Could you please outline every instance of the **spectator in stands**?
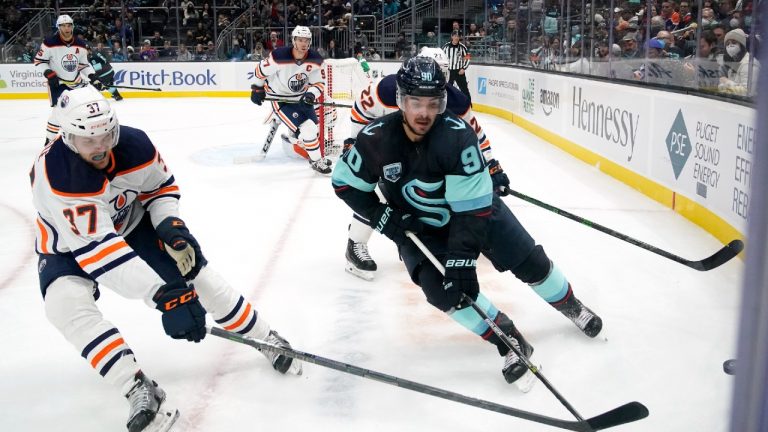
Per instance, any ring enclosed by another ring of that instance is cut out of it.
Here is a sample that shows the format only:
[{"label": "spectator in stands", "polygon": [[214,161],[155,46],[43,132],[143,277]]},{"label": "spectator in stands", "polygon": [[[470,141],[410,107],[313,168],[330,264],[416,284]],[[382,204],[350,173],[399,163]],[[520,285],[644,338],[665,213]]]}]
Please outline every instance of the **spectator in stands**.
[{"label": "spectator in stands", "polygon": [[337,59],[344,58],[345,56],[342,50],[338,47],[337,47],[335,39],[331,39],[328,43],[328,46],[326,50],[326,58],[333,59]]},{"label": "spectator in stands", "polygon": [[162,48],[165,44],[165,40],[159,31],[155,30],[153,33],[153,37],[150,39],[151,45],[153,48],[158,49]]},{"label": "spectator in stands", "polygon": [[701,12],[702,19],[701,20],[701,25],[703,29],[709,29],[713,27],[718,24],[718,20],[716,19],[715,14],[713,9],[709,7],[704,7]]},{"label": "spectator in stands", "polygon": [[189,46],[193,46],[197,44],[197,41],[194,35],[194,34],[193,30],[187,30],[186,35],[184,40],[184,44]]},{"label": "spectator in stands", "polygon": [[142,61],[153,61],[157,60],[158,56],[158,52],[151,45],[151,41],[147,38],[143,43],[140,51],[139,56]]},{"label": "spectator in stands", "polygon": [[245,49],[241,47],[238,41],[234,40],[232,44],[232,48],[227,54],[227,58],[231,61],[243,61],[245,58],[247,53]]},{"label": "spectator in stands", "polygon": [[369,44],[368,37],[363,33],[361,28],[357,27],[355,31],[354,40],[354,49],[356,50],[360,49],[364,52],[368,48]]},{"label": "spectator in stands", "polygon": [[[205,22],[208,23],[211,21],[214,15],[213,12],[210,7],[209,3],[205,2],[207,3],[204,3],[202,8],[200,12],[200,19]],[[225,14],[221,14],[218,19],[220,23],[221,21],[221,16]]]},{"label": "spectator in stands", "polygon": [[660,15],[664,20],[664,26],[667,31],[671,31],[676,30],[680,22],[680,17],[679,13],[675,11],[675,5],[674,0],[667,0],[663,2],[662,1]]},{"label": "spectator in stands", "polygon": [[381,57],[377,51],[374,47],[370,47],[368,51],[368,56],[370,60],[375,61],[381,60]]},{"label": "spectator in stands", "polygon": [[206,44],[210,39],[209,32],[205,27],[202,21],[197,23],[197,27],[194,34],[196,42],[202,44]]},{"label": "spectator in stands", "polygon": [[277,32],[273,31],[271,33],[270,31],[270,36],[266,43],[265,47],[268,52],[270,52],[276,48],[279,47],[284,46],[284,41],[278,37],[278,36]]},{"label": "spectator in stands", "polygon": [[198,19],[198,13],[192,0],[182,1],[181,5],[184,15],[183,22],[183,26],[187,26],[187,25],[197,21]]},{"label": "spectator in stands", "polygon": [[218,59],[218,56],[215,45],[213,41],[208,41],[206,49],[207,59],[209,61],[214,61]]},{"label": "spectator in stands", "polygon": [[383,17],[385,18],[397,14],[399,7],[398,1],[394,0],[385,0],[383,6],[382,5],[383,11]]},{"label": "spectator in stands", "polygon": [[405,32],[400,32],[396,40],[394,48],[395,50],[395,59],[400,60],[406,56],[408,52],[408,45],[405,39]]},{"label": "spectator in stands", "polygon": [[127,48],[128,61],[133,61],[131,62],[138,61],[142,61],[142,59],[139,53],[135,52],[135,50],[130,44]]},{"label": "spectator in stands", "polygon": [[724,64],[724,68],[726,72],[725,76],[720,78],[719,89],[721,92],[744,96],[754,96],[757,85],[760,64],[757,59],[753,59],[751,68],[750,65],[750,55],[746,48],[747,44],[747,36],[742,29],[735,29],[728,32],[725,36],[725,52],[723,58]]},{"label": "spectator in stands", "polygon": [[726,33],[725,26],[721,24],[716,24],[712,29],[713,34],[717,37],[717,48],[719,53],[725,53],[725,45],[724,40]]},{"label": "spectator in stands", "polygon": [[583,55],[583,44],[582,40],[577,41],[569,48],[563,64],[560,66],[560,70],[564,72],[583,74],[590,74],[590,63],[589,58],[585,55]]},{"label": "spectator in stands", "polygon": [[656,38],[660,40],[664,41],[665,45],[664,51],[667,53],[669,58],[674,60],[678,60],[684,58],[684,54],[683,50],[679,48],[676,44],[676,39],[669,31],[663,30],[657,33]]},{"label": "spectator in stands", "polygon": [[687,86],[701,89],[714,90],[718,88],[723,62],[723,54],[717,52],[717,38],[711,30],[702,31],[698,44],[696,53],[684,58],[683,71],[685,73]]},{"label": "spectator in stands", "polygon": [[37,50],[33,42],[29,41],[25,45],[20,55],[16,58],[16,62],[21,63],[32,63],[34,59]]},{"label": "spectator in stands", "polygon": [[194,61],[206,61],[208,60],[208,56],[205,49],[204,45],[200,43],[198,43],[195,48],[194,57]]},{"label": "spectator in stands", "polygon": [[466,35],[468,38],[471,37],[478,37],[480,36],[480,32],[476,23],[470,23],[469,28],[469,29]]},{"label": "spectator in stands", "polygon": [[638,48],[637,38],[635,33],[628,33],[620,40],[621,54],[621,59],[631,59],[638,58],[642,57],[642,53]]},{"label": "spectator in stands", "polygon": [[160,59],[164,61],[174,61],[177,56],[176,50],[172,46],[172,40],[165,40],[162,49],[160,49],[159,54]]},{"label": "spectator in stands", "polygon": [[122,62],[126,61],[126,57],[123,52],[122,45],[120,41],[113,41],[112,44],[111,62]]},{"label": "spectator in stands", "polygon": [[176,57],[176,61],[190,61],[194,60],[194,56],[192,54],[187,48],[185,44],[180,44],[179,47],[178,53]]},{"label": "spectator in stands", "polygon": [[116,35],[118,40],[124,40],[128,43],[131,43],[133,40],[133,29],[129,24],[125,25],[120,17],[116,17],[113,25],[109,30],[110,34]]},{"label": "spectator in stands", "polygon": [[252,53],[248,55],[247,60],[256,62],[260,61],[266,57],[264,50],[263,44],[260,42],[256,42],[253,49]]}]

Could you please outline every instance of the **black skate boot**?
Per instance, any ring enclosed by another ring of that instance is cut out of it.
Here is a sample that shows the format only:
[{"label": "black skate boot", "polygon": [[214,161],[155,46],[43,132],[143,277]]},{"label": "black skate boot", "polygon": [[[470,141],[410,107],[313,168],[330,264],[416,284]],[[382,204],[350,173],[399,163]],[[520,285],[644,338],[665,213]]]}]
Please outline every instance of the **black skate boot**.
[{"label": "black skate boot", "polygon": [[115,101],[119,101],[123,100],[123,98],[121,94],[117,91],[114,92],[113,97]]},{"label": "black skate boot", "polygon": [[330,175],[332,170],[331,167],[332,162],[328,158],[324,157],[320,157],[319,159],[315,161],[309,160],[310,165],[312,169],[321,174],[326,175]]},{"label": "black skate boot", "polygon": [[[528,372],[528,368],[520,357],[501,340],[495,333],[486,338],[492,343],[496,345],[500,355],[504,356],[505,360],[502,372],[505,379],[508,383],[515,383],[520,378]],[[514,346],[528,358],[532,356],[534,349],[532,345],[528,343],[513,323],[503,312],[499,313],[494,321],[498,326],[510,340]],[[488,331],[493,332],[490,328]]]},{"label": "black skate boot", "polygon": [[[302,370],[301,363],[293,358],[277,353],[262,351],[262,352],[272,364],[273,368],[282,374],[287,374],[302,375]],[[275,330],[270,330],[269,335],[265,338],[265,342],[284,348],[292,348],[289,342],[278,334]]]},{"label": "black skate boot", "polygon": [[593,338],[599,334],[602,328],[602,321],[600,317],[595,314],[592,310],[585,306],[578,300],[570,289],[565,299],[552,305],[562,313],[576,325],[586,335]]},{"label": "black skate boot", "polygon": [[375,271],[377,270],[377,265],[374,260],[370,257],[366,243],[362,242],[355,242],[349,238],[346,253],[347,262],[346,271],[365,280],[369,281],[373,280]]},{"label": "black skate boot", "polygon": [[164,405],[166,394],[156,383],[145,376],[140,370],[135,376],[132,386],[125,396],[128,400],[130,405],[129,418],[127,424],[128,432],[156,432],[167,431],[173,424],[179,416],[178,410],[174,409],[168,410]]}]

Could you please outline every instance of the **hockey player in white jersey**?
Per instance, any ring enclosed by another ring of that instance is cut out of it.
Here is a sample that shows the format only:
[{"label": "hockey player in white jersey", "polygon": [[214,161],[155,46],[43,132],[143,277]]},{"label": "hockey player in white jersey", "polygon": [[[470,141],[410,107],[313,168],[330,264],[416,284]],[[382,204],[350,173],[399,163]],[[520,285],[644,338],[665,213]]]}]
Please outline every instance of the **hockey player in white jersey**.
[{"label": "hockey player in white jersey", "polygon": [[[355,102],[351,112],[351,137],[345,141],[345,149],[353,145],[359,132],[368,124],[378,118],[398,110],[396,99],[397,86],[396,75],[391,74],[373,83],[363,91]],[[496,193],[504,194],[502,187],[509,187],[509,180],[497,160],[493,158],[490,142],[478,122],[471,109],[470,100],[454,86],[447,86],[447,109],[466,121],[476,133],[483,156],[491,174]],[[349,226],[346,254],[347,263],[346,270],[350,273],[366,280],[372,280],[377,269],[376,263],[370,256],[367,245],[373,231],[368,221],[355,213]],[[424,47],[417,56],[435,58],[445,76],[448,76],[448,64],[446,56],[441,48]]]},{"label": "hockey player in white jersey", "polygon": [[255,82],[252,86],[251,101],[260,106],[267,96],[292,101],[288,103],[271,101],[274,116],[270,120],[270,131],[264,148],[268,148],[281,120],[291,131],[291,135],[282,137],[306,152],[311,168],[320,173],[329,175],[331,171],[331,161],[322,154],[319,138],[318,118],[314,105],[323,93],[325,86],[325,81],[322,70],[324,60],[317,51],[311,48],[312,35],[308,27],[298,26],[292,31],[292,45],[275,49],[255,67]]},{"label": "hockey player in white jersey", "polygon": [[[42,72],[48,82],[49,101],[51,107],[55,106],[58,98],[64,90],[89,82],[100,90],[104,90],[104,86],[96,77],[95,72],[88,60],[88,54],[85,41],[74,35],[74,22],[69,15],[64,14],[58,17],[56,23],[58,31],[44,40],[34,59],[35,68]],[[53,119],[53,113],[49,118],[46,130],[46,145],[59,133],[59,126]]]},{"label": "hockey player in white jersey", "polygon": [[[141,130],[121,125],[106,99],[92,86],[63,91],[54,109],[55,116],[61,125],[61,135],[42,150],[30,173],[34,205],[37,211],[35,248],[39,256],[38,272],[47,318],[102,377],[128,399],[130,406],[127,428],[131,432],[167,431],[179,415],[177,410],[166,405],[164,391],[142,371],[130,347],[117,328],[103,317],[96,303],[101,283],[127,299],[138,299],[161,312],[164,332],[172,338],[198,342],[205,337],[206,312],[224,329],[282,346],[290,346],[242,296],[208,265],[199,244],[179,216],[179,188],[173,176],[147,135]],[[265,353],[273,368],[282,373],[301,374],[301,364],[286,356]]]}]

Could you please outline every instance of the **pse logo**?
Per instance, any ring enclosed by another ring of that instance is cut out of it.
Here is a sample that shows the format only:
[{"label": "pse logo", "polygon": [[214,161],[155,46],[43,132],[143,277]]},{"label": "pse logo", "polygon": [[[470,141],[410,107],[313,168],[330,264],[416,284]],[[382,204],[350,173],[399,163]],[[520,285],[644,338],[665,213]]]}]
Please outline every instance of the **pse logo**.
[{"label": "pse logo", "polygon": [[199,86],[210,87],[218,85],[216,74],[209,69],[206,68],[204,72],[198,73],[190,73],[178,70],[167,70],[163,68],[156,72],[143,70],[116,70],[114,78],[114,84],[118,85],[141,86]]},{"label": "pse logo", "polygon": [[479,94],[483,94],[483,95],[487,94],[487,87],[488,81],[487,83],[487,78],[483,77],[479,77],[478,79],[477,88]]}]

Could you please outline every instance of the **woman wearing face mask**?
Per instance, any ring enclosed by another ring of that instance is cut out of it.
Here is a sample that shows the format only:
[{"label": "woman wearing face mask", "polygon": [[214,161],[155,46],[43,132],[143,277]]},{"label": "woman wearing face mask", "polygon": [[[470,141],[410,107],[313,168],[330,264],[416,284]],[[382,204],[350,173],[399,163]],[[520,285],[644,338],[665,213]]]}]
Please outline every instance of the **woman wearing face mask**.
[{"label": "woman wearing face mask", "polygon": [[751,72],[750,71],[750,55],[746,49],[746,41],[747,37],[743,30],[739,29],[735,29],[730,31],[724,36],[725,52],[723,59],[725,76],[720,78],[719,91],[739,95],[746,95],[750,96],[754,95],[759,72],[759,62],[755,59],[752,60]]}]

